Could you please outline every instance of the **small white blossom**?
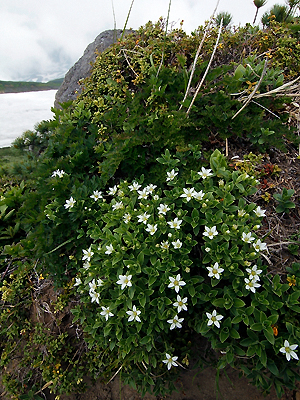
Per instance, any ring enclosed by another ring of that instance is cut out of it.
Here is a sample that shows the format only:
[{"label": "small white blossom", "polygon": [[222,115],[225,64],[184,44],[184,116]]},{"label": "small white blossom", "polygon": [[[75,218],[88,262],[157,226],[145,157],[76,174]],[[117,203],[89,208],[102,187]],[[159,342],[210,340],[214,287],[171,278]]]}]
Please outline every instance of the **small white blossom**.
[{"label": "small white blossom", "polygon": [[178,176],[178,172],[175,172],[175,171],[173,168],[171,172],[167,172],[167,176],[166,181],[170,181],[174,179],[177,174]]},{"label": "small white blossom", "polygon": [[205,169],[203,166],[201,169],[201,170],[202,171],[197,173],[204,179],[206,179],[208,177],[213,176],[213,173],[210,172],[213,170],[209,169]]},{"label": "small white blossom", "polygon": [[145,212],[142,214],[137,216],[138,220],[138,222],[146,224],[149,218],[150,218],[150,214],[148,214]]},{"label": "small white blossom", "polygon": [[216,310],[214,310],[211,314],[207,312],[206,313],[207,318],[208,316],[208,321],[207,325],[210,326],[214,324],[217,328],[220,328],[220,324],[219,322],[223,317],[223,316],[219,314],[218,315]]},{"label": "small white blossom", "polygon": [[206,252],[210,252],[212,250],[208,247],[206,247],[205,250]]},{"label": "small white blossom", "polygon": [[158,211],[158,215],[159,214],[167,215],[165,214],[171,209],[165,204],[160,204],[158,208],[157,206]]},{"label": "small white blossom", "polygon": [[179,294],[178,296],[177,294],[177,301],[174,303],[173,304],[174,307],[177,307],[177,311],[178,313],[182,311],[182,310],[187,311],[187,304],[186,306],[187,301],[187,297],[186,297],[182,299]]},{"label": "small white blossom", "polygon": [[148,224],[147,225],[146,231],[150,233],[150,235],[154,235],[157,230],[157,224],[154,225]]},{"label": "small white blossom", "polygon": [[255,265],[251,268],[246,268],[246,270],[249,274],[249,280],[259,281],[260,279],[259,275],[262,273],[262,270],[258,270],[257,267],[257,265]]},{"label": "small white blossom", "polygon": [[246,243],[250,243],[255,240],[255,237],[252,236],[251,232],[247,233],[247,235],[244,231],[242,234],[242,240]]},{"label": "small white blossom", "polygon": [[97,280],[97,286],[100,287],[103,285],[103,280],[99,278]]},{"label": "small white blossom", "polygon": [[130,322],[136,320],[134,321],[141,322],[141,320],[139,316],[141,313],[141,311],[137,310],[135,305],[134,304],[132,310],[128,311],[125,312],[129,315],[128,321]]},{"label": "small white blossom", "polygon": [[267,250],[267,244],[260,241],[262,240],[258,239],[254,244],[253,242],[253,246],[256,252],[258,252],[262,251]]},{"label": "small white blossom", "polygon": [[220,274],[225,270],[222,268],[220,268],[218,263],[216,262],[213,267],[207,267],[207,268],[209,272],[208,276],[211,277],[213,277],[217,279],[220,279]]},{"label": "small white blossom", "polygon": [[82,284],[82,282],[80,278],[75,278],[75,281],[74,286],[80,286],[78,285]]},{"label": "small white blossom", "polygon": [[68,200],[66,200],[66,202],[64,206],[66,209],[71,208],[75,205],[76,201],[77,200],[73,199],[73,197],[69,197],[71,198]]},{"label": "small white blossom", "polygon": [[176,249],[178,249],[182,247],[182,243],[178,238],[176,241],[172,242],[173,247]]},{"label": "small white blossom", "polygon": [[88,250],[82,250],[83,254],[82,260],[84,261],[87,260],[89,262],[94,254],[94,253],[91,249],[91,245]]},{"label": "small white blossom", "polygon": [[289,343],[286,339],[284,342],[284,347],[280,348],[280,352],[286,355],[287,362],[288,360],[289,362],[291,358],[293,358],[297,360],[299,359],[295,351],[294,351],[298,346],[297,344],[291,345]]},{"label": "small white blossom", "polygon": [[118,190],[117,195],[120,197],[124,197],[124,192],[122,190]]},{"label": "small white blossom", "polygon": [[124,222],[127,224],[128,224],[131,218],[131,215],[128,213],[126,213],[123,217]]},{"label": "small white blossom", "polygon": [[89,286],[91,291],[95,291],[97,287],[97,285],[95,281],[95,279],[93,279],[90,283],[89,281]]},{"label": "small white blossom", "polygon": [[116,194],[118,189],[118,188],[116,185],[110,188],[109,189],[107,193],[112,196]]},{"label": "small white blossom", "polygon": [[158,200],[159,200],[159,196],[158,195],[154,195],[153,198],[155,201]]},{"label": "small white blossom", "polygon": [[174,288],[177,293],[179,292],[181,286],[183,286],[187,284],[183,281],[181,281],[181,277],[179,273],[176,277],[177,278],[169,277],[170,282],[168,286],[170,288]]},{"label": "small white blossom", "polygon": [[244,210],[238,210],[238,217],[240,217],[240,218],[244,216],[246,213]]},{"label": "small white blossom", "polygon": [[246,289],[252,291],[254,293],[256,292],[256,288],[260,287],[261,285],[257,283],[258,282],[254,279],[251,280],[247,278],[244,278],[244,280],[246,284]]},{"label": "small white blossom", "polygon": [[129,190],[132,191],[136,190],[134,191],[136,191],[142,186],[136,182],[133,182],[132,185],[129,186]]},{"label": "small white blossom", "polygon": [[166,321],[170,324],[171,324],[170,326],[170,330],[173,330],[175,328],[182,328],[182,326],[181,322],[183,322],[184,318],[178,318],[178,315],[174,315],[176,316],[172,319]]},{"label": "small white blossom", "polygon": [[182,220],[180,220],[176,217],[173,221],[167,222],[170,226],[171,228],[176,229],[180,229],[180,226],[182,222]]},{"label": "small white blossom", "polygon": [[106,247],[107,251],[106,249],[105,254],[109,254],[108,255],[112,253],[114,250],[113,245],[111,244],[107,246]]},{"label": "small white blossom", "polygon": [[119,281],[118,279],[117,284],[121,285],[121,290],[122,290],[126,287],[131,287],[132,285],[131,281],[132,275],[119,275]]},{"label": "small white blossom", "polygon": [[123,202],[121,200],[120,202],[116,202],[116,203],[112,205],[112,208],[114,211],[117,210],[124,208]]},{"label": "small white blossom", "polygon": [[218,230],[217,232],[216,226],[214,226],[210,228],[206,226],[205,225],[205,230],[203,234],[203,235],[208,237],[209,239],[213,239],[214,236],[218,235]]},{"label": "small white blossom", "polygon": [[139,193],[138,199],[147,199],[149,194],[149,193],[146,189],[145,187],[143,190],[138,190],[138,195]]},{"label": "small white blossom", "polygon": [[88,269],[90,268],[91,264],[89,261],[85,261],[83,265],[83,268],[87,270]]},{"label": "small white blossom", "polygon": [[163,360],[163,363],[165,363],[168,369],[169,370],[170,370],[172,366],[178,366],[178,363],[177,365],[176,361],[178,358],[177,356],[173,356],[173,357],[167,353],[166,354],[166,360]]},{"label": "small white blossom", "polygon": [[193,198],[195,191],[195,189],[193,188],[183,188],[184,193],[181,195],[179,196],[185,198],[186,198],[187,202],[188,202]]},{"label": "small white blossom", "polygon": [[52,173],[51,177],[54,177],[59,176],[57,177],[62,178],[65,173],[63,170],[60,170],[58,169]]},{"label": "small white blossom", "polygon": [[168,241],[162,241],[160,245],[161,248],[165,250],[167,250],[169,247],[170,246]]},{"label": "small white blossom", "polygon": [[193,197],[197,200],[202,200],[205,195],[205,194],[202,190],[199,192],[195,191],[193,194]]},{"label": "small white blossom", "polygon": [[102,306],[102,308],[101,306],[102,310],[100,314],[100,315],[105,316],[106,321],[107,321],[109,317],[113,316],[115,315],[111,312],[109,307],[106,307]]},{"label": "small white blossom", "polygon": [[146,190],[148,194],[152,194],[157,186],[152,184],[150,184],[146,186],[145,189]]},{"label": "small white blossom", "polygon": [[259,205],[254,212],[257,216],[258,217],[264,217],[266,216],[265,212],[266,214],[266,210],[261,209],[261,208]]},{"label": "small white blossom", "polygon": [[100,294],[94,291],[90,290],[89,294],[91,298],[91,302],[97,302],[95,303],[99,304],[100,296]]},{"label": "small white blossom", "polygon": [[97,191],[97,190],[92,193],[94,194],[89,197],[93,199],[96,201],[100,199],[101,198],[103,198],[102,193],[101,191]]}]

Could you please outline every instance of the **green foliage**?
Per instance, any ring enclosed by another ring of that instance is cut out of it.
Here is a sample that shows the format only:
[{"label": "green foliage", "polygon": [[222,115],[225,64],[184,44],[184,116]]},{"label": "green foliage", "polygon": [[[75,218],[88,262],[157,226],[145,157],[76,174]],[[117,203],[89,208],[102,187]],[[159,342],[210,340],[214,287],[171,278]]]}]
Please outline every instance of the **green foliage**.
[{"label": "green foliage", "polygon": [[279,213],[289,213],[290,209],[294,209],[296,204],[291,201],[290,200],[292,196],[293,196],[295,192],[293,189],[289,189],[283,188],[282,192],[281,194],[277,193],[273,194],[274,199],[279,203],[277,207],[276,208],[276,212]]},{"label": "green foliage", "polygon": [[[76,101],[63,104],[61,110],[54,110],[53,120],[43,122],[14,142],[17,148],[28,151],[28,162],[12,168],[13,180],[8,179],[1,194],[1,286],[3,311],[1,315],[1,366],[9,366],[11,355],[22,351],[22,378],[6,374],[3,381],[10,393],[31,396],[40,391],[35,382],[52,382],[49,388],[58,393],[83,390],[82,379],[87,374],[108,379],[120,368],[124,382],[135,385],[142,394],[153,389],[156,394],[171,392],[180,364],[186,364],[192,355],[188,342],[193,334],[207,337],[213,350],[220,350],[222,355],[217,361],[219,371],[229,364],[243,371],[256,386],[268,392],[273,383],[279,395],[285,387],[293,387],[298,378],[294,356],[287,364],[286,341],[292,346],[299,343],[299,269],[295,265],[287,278],[271,274],[260,257],[267,245],[255,234],[265,213],[248,198],[254,193],[256,184],[254,164],[260,161],[252,156],[242,171],[232,171],[215,144],[223,146],[226,138],[260,150],[274,146],[284,147],[286,139],[296,143],[294,132],[288,125],[285,109],[288,99],[268,96],[259,99],[259,105],[252,102],[236,116],[244,101],[253,91],[264,70],[264,61],[257,55],[270,51],[269,66],[258,87],[261,94],[278,88],[298,71],[299,50],[296,37],[288,27],[273,24],[271,29],[263,32],[249,26],[234,31],[224,30],[217,54],[188,116],[187,111],[196,88],[206,70],[218,29],[211,28],[195,68],[190,91],[183,102],[196,52],[203,35],[203,26],[189,37],[180,28],[167,33],[161,20],[157,25],[150,23],[99,55],[82,93]],[[35,292],[42,293],[43,276],[53,280],[56,288],[63,288],[63,294],[49,309],[56,327],[55,333],[29,318]],[[77,335],[70,336],[57,317],[71,303]],[[24,382],[35,388],[25,394]],[[45,348],[48,356],[44,358],[40,348]],[[294,50],[291,58],[288,45]]]}]

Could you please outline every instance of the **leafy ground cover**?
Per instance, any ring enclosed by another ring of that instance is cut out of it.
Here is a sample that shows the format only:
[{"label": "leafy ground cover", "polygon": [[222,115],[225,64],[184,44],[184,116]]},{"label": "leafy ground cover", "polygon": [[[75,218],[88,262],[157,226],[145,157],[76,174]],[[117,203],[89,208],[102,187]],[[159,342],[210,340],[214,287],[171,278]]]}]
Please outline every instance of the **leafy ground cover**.
[{"label": "leafy ground cover", "polygon": [[[113,378],[117,376],[136,390],[127,395],[177,398],[171,393],[177,385],[181,397],[185,390],[181,385],[185,378],[208,367],[214,367],[218,384],[235,370],[263,393],[291,399],[297,392],[298,370],[300,272],[299,267],[299,163],[297,58],[299,53],[297,34],[288,25],[273,23],[264,31],[248,26],[233,32],[216,28],[200,28],[189,37],[180,29],[166,33],[164,21],[148,24],[98,57],[91,76],[84,83],[84,91],[74,103],[63,104],[53,120],[41,123],[34,132],[27,132],[14,143],[16,147],[29,153],[28,162],[2,172],[1,215],[1,290],[2,294],[1,347],[2,384],[7,392],[21,398],[39,398],[50,391],[63,399],[68,393],[84,391],[87,378],[111,384],[101,398],[114,398]],[[293,58],[284,44],[287,38],[295,38]],[[201,398],[198,391],[190,397]]]}]

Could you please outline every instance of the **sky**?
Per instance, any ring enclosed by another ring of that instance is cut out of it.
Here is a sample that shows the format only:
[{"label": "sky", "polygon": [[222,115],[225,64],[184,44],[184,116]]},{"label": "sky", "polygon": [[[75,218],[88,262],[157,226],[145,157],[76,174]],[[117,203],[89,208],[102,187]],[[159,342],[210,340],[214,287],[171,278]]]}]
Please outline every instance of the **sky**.
[{"label": "sky", "polygon": [[[123,29],[132,0],[0,0],[0,80],[46,81],[62,77],[81,56],[89,43],[93,42],[97,35],[105,30],[114,28],[113,7],[113,2],[117,29]],[[218,0],[172,0],[169,20],[176,28],[183,19],[183,28],[188,34],[209,19],[215,8]],[[150,21],[156,22],[161,16],[166,19],[170,0],[134,0],[127,27],[136,29]],[[252,0],[220,0],[217,12],[225,11],[232,14],[234,26],[252,23],[256,9]],[[258,22],[264,12],[269,10],[275,4],[284,4],[284,0],[268,0],[266,6],[262,7],[258,15]]]}]

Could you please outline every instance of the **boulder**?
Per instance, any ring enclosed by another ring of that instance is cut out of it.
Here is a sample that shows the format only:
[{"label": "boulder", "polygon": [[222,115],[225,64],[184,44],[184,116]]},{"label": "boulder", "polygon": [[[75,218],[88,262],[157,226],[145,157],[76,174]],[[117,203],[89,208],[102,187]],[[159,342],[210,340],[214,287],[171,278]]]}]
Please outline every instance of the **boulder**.
[{"label": "boulder", "polygon": [[[54,105],[55,108],[60,108],[59,104],[67,101],[76,99],[81,92],[82,88],[80,85],[79,81],[89,76],[92,68],[92,65],[95,61],[97,54],[102,52],[114,43],[122,34],[122,30],[106,30],[98,35],[94,41],[95,42],[90,43],[85,50],[83,55],[66,74],[63,82],[56,93]],[[126,29],[125,35],[133,31],[127,30]]]}]

